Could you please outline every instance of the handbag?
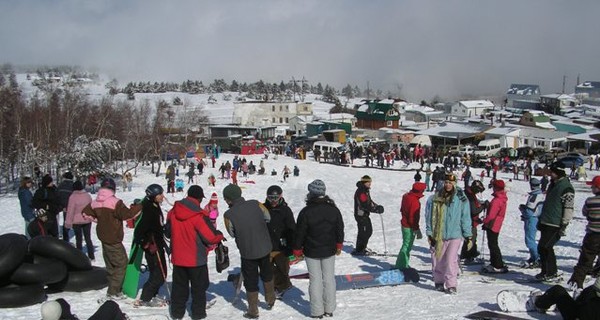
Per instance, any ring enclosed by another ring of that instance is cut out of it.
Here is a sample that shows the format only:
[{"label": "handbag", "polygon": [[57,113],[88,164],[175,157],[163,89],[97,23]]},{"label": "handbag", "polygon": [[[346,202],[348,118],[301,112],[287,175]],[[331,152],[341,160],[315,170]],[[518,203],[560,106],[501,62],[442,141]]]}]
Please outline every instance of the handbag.
[{"label": "handbag", "polygon": [[228,268],[230,263],[229,260],[228,251],[228,247],[226,246],[221,242],[220,241],[215,249],[215,262],[217,272],[220,273],[224,270]]}]

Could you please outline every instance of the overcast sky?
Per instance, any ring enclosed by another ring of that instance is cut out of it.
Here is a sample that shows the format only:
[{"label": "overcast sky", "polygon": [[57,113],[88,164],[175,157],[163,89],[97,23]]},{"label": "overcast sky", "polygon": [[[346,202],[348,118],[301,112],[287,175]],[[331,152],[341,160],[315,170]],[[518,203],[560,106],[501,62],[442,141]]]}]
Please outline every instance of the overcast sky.
[{"label": "overcast sky", "polygon": [[600,0],[561,1],[553,0],[456,1],[348,0],[282,1],[259,0],[221,1],[190,1],[1,0],[0,8],[0,63],[25,64],[64,64],[96,67],[121,81],[181,81],[187,79],[210,81],[216,78],[252,82],[262,79],[271,82],[305,77],[312,85],[319,82],[332,84],[339,89],[348,83],[365,89],[368,80],[371,87],[394,91],[401,85],[403,95],[411,99],[429,99],[435,95],[452,97],[463,94],[496,94],[505,92],[510,83],[534,83],[540,85],[543,94],[561,91],[563,74],[567,76],[567,92],[572,92],[579,73],[582,80],[600,80]]}]

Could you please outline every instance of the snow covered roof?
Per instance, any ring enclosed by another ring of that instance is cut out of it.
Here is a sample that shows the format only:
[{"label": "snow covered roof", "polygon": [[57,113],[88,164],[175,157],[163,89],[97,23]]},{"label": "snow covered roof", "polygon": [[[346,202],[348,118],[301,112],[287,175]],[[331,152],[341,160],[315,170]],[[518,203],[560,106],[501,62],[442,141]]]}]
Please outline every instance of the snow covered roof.
[{"label": "snow covered roof", "polygon": [[419,131],[419,134],[441,137],[446,138],[450,138],[457,139],[458,137],[462,138],[466,138],[483,132],[491,126],[485,125],[465,123],[445,122],[439,124],[439,126]]},{"label": "snow covered roof", "polygon": [[496,127],[485,132],[486,134],[495,135],[501,136],[510,134],[511,133],[519,130],[522,128],[514,127]]},{"label": "snow covered roof", "polygon": [[511,84],[510,88],[507,90],[507,94],[522,95],[539,95],[540,93],[539,85],[527,84]]},{"label": "snow covered roof", "polygon": [[319,116],[318,119],[325,120],[346,120],[355,118],[356,117],[352,114],[348,113],[335,113],[331,114],[323,115]]},{"label": "snow covered roof", "polygon": [[494,104],[490,101],[486,100],[466,100],[464,101],[459,101],[459,104],[463,105],[465,107],[470,109],[483,108],[493,108]]},{"label": "snow covered roof", "polygon": [[362,106],[361,104],[357,110],[358,111],[363,112],[367,112],[369,108],[368,104],[363,104]]},{"label": "snow covered roof", "polygon": [[552,140],[566,137],[566,136],[565,132],[545,130],[546,129],[524,128],[520,131],[520,137],[525,138],[535,138],[545,140],[550,139]]},{"label": "snow covered roof", "polygon": [[398,105],[401,113],[402,111],[411,112],[415,112],[420,113],[426,115],[430,115],[443,114],[443,111],[440,111],[430,107],[416,104],[408,104],[404,103],[406,104]]},{"label": "snow covered roof", "polygon": [[577,101],[577,100],[574,96],[567,94],[546,94],[548,95],[543,95],[540,97],[562,100]]},{"label": "snow covered roof", "polygon": [[582,83],[578,85],[577,84],[577,88],[600,88],[600,81],[586,81]]},{"label": "snow covered roof", "polygon": [[395,103],[395,100],[391,99],[386,99],[378,101],[377,102],[377,103],[382,104],[391,104]]},{"label": "snow covered roof", "polygon": [[296,116],[292,117],[292,119],[296,118],[300,121],[298,122],[303,122],[307,123],[313,121],[315,118],[315,116],[311,115],[303,115],[301,116]]},{"label": "snow covered roof", "polygon": [[600,130],[595,130],[584,133],[568,135],[567,140],[576,140],[583,141],[596,142],[600,142]]},{"label": "snow covered roof", "polygon": [[536,122],[535,125],[537,127],[545,129],[555,129],[557,128],[550,123],[548,122]]}]

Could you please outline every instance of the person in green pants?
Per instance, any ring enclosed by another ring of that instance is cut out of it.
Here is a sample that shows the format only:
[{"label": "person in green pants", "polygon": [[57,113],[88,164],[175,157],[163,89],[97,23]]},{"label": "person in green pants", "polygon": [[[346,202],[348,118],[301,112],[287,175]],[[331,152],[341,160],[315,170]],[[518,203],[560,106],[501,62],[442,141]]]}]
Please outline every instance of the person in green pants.
[{"label": "person in green pants", "polygon": [[403,195],[400,209],[402,217],[401,220],[403,243],[394,266],[401,270],[409,268],[409,257],[415,238],[420,239],[423,237],[419,227],[420,213],[421,208],[420,201],[426,188],[426,184],[421,182],[415,182],[413,185],[411,190]]}]

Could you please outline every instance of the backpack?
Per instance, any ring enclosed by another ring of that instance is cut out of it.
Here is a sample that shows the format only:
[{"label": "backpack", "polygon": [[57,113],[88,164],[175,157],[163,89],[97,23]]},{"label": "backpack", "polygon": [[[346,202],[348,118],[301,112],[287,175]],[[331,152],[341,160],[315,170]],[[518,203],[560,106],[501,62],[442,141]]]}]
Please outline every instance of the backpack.
[{"label": "backpack", "polygon": [[215,262],[217,272],[220,273],[224,270],[228,268],[230,263],[229,260],[228,251],[228,247],[226,246],[221,242],[220,241],[215,249]]}]

